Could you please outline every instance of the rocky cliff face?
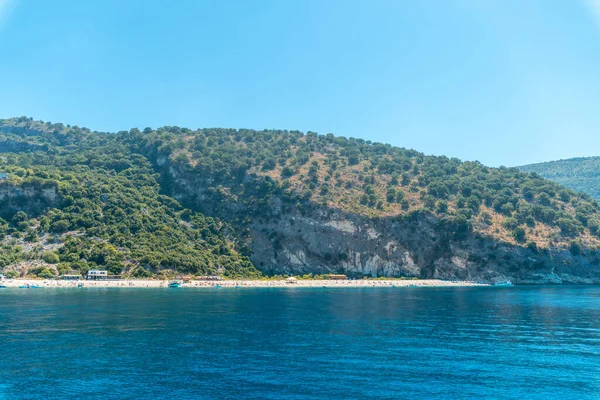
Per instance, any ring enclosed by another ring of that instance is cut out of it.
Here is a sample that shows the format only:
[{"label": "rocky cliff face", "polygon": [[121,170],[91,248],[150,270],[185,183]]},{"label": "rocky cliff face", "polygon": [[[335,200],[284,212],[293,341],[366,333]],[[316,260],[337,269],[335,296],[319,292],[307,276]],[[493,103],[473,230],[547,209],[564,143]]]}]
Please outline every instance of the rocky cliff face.
[{"label": "rocky cliff face", "polygon": [[437,219],[430,215],[418,215],[411,219],[394,219],[390,218],[373,220],[336,211],[322,210],[308,217],[296,212],[283,214],[279,220],[252,222],[251,229],[253,254],[252,259],[255,264],[267,272],[295,274],[314,272],[322,273],[339,272],[354,276],[414,276],[429,278],[493,281],[507,279],[522,283],[600,283],[597,261],[573,255],[567,251],[558,251],[542,254],[523,248],[472,235],[460,240],[449,239],[440,231]]},{"label": "rocky cliff face", "polygon": [[[21,139],[12,137],[5,137],[4,135],[0,135],[0,152],[23,152],[44,151],[48,151],[48,146],[41,144],[31,143]],[[6,133],[10,135],[37,136],[40,134],[40,130],[27,127],[3,126],[0,125],[0,133]]]},{"label": "rocky cliff face", "polygon": [[575,255],[566,250],[537,251],[469,233],[458,238],[448,233],[437,218],[427,213],[416,213],[408,217],[373,219],[316,205],[308,212],[286,203],[285,198],[274,196],[266,199],[267,206],[258,213],[232,196],[218,199],[206,190],[210,183],[205,177],[191,174],[171,164],[164,158],[159,158],[159,167],[167,184],[166,190],[181,201],[207,214],[231,221],[239,221],[250,215],[246,226],[250,232],[252,254],[251,259],[258,268],[267,273],[288,274],[321,273],[344,273],[350,276],[395,276],[490,281],[510,279],[520,283],[600,283],[600,261],[597,257]]},{"label": "rocky cliff face", "polygon": [[33,144],[21,141],[10,139],[4,139],[0,138],[0,153],[9,152],[24,152],[43,151],[47,150],[47,146],[43,145]]},{"label": "rocky cliff face", "polygon": [[44,209],[57,204],[60,200],[57,187],[53,185],[44,185],[30,184],[26,183],[21,185],[17,185],[0,181],[0,217],[8,218],[18,211],[24,211],[32,215],[38,214]]}]

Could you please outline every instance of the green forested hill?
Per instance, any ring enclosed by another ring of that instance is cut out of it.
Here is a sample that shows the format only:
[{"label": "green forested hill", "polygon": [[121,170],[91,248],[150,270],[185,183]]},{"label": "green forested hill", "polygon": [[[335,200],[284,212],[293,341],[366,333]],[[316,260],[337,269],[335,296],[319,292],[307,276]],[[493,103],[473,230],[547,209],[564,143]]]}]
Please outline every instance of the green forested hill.
[{"label": "green forested hill", "polygon": [[586,193],[595,199],[600,201],[600,157],[588,157],[586,158],[577,158],[548,162],[527,165],[519,167],[520,170],[527,172],[534,172],[545,178],[563,185],[579,192]]},{"label": "green forested hill", "polygon": [[156,131],[130,132],[130,141],[138,145],[137,150],[154,158],[164,157],[187,172],[210,177],[206,190],[221,202],[241,201],[256,209],[265,204],[270,195],[281,193],[290,203],[305,207],[317,204],[368,217],[402,216],[419,211],[431,213],[448,225],[476,231],[514,243],[532,242],[542,247],[568,243],[577,238],[592,246],[598,243],[600,217],[598,203],[591,198],[535,175],[522,172],[515,168],[490,168],[476,162],[462,162],[457,159],[424,155],[416,151],[358,139],[296,132],[211,129],[192,131],[175,127],[165,127]]},{"label": "green forested hill", "polygon": [[[416,151],[353,138],[292,131],[216,129],[191,130],[177,127],[124,131],[113,134],[22,118],[0,120],[0,171],[9,175],[0,185],[2,252],[0,267],[8,267],[21,260],[45,258],[63,268],[86,269],[98,264],[143,277],[165,268],[193,274],[221,273],[233,276],[257,276],[253,263],[265,272],[355,271],[359,274],[401,274],[410,265],[412,273],[430,277],[442,272],[431,270],[431,265],[449,265],[445,275],[464,274],[464,265],[479,265],[470,273],[484,274],[484,265],[498,263],[493,252],[496,243],[523,249],[524,261],[514,261],[513,272],[531,267],[531,261],[557,250],[594,257],[600,242],[600,209],[595,199],[538,176],[512,168],[490,168],[476,162],[463,162],[453,158],[428,156]],[[473,246],[476,236],[491,243],[485,253]],[[323,232],[306,234],[300,223]],[[359,256],[349,243],[361,248]]]},{"label": "green forested hill", "polygon": [[[107,267],[113,273],[118,274],[125,271],[134,276],[147,276],[162,269],[205,275],[219,272],[231,276],[253,276],[258,274],[247,258],[237,252],[230,227],[221,221],[182,208],[176,200],[161,194],[157,175],[146,158],[132,153],[121,143],[116,135],[95,134],[82,130],[27,122],[26,126],[40,131],[13,131],[0,133],[0,149],[8,139],[12,142],[42,145],[45,151],[3,151],[0,160],[0,170],[8,177],[0,182],[0,236],[3,240],[3,250],[0,256],[0,269],[20,261],[43,259],[55,264],[60,272],[72,269],[84,271],[99,265]],[[52,272],[52,267],[36,271],[46,276]],[[36,206],[39,198],[45,198],[45,207]],[[41,195],[45,189],[46,197]]]}]

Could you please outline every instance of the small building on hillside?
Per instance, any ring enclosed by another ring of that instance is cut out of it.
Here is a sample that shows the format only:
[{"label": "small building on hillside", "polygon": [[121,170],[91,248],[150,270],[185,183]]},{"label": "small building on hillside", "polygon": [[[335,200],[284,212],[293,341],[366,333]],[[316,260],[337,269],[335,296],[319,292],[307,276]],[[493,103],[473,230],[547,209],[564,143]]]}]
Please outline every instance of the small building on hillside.
[{"label": "small building on hillside", "polygon": [[108,278],[108,271],[104,270],[101,270],[93,269],[89,271],[88,271],[86,280],[107,280]]},{"label": "small building on hillside", "polygon": [[346,280],[349,278],[344,274],[329,274],[328,277],[328,279],[333,280]]}]

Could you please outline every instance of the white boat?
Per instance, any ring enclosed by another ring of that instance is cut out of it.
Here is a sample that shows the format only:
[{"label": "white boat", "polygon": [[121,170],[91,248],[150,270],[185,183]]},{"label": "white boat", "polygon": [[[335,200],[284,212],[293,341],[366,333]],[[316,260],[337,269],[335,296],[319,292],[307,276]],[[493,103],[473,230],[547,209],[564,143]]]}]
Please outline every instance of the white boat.
[{"label": "white boat", "polygon": [[493,287],[494,286],[499,287],[510,287],[514,286],[513,283],[509,280],[505,281],[501,281],[494,283]]}]

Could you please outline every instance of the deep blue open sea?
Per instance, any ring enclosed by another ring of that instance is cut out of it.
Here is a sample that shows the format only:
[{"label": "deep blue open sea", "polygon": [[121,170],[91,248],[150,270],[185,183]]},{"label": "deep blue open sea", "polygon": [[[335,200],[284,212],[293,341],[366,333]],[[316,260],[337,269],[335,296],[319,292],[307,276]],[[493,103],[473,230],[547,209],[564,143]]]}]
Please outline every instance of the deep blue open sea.
[{"label": "deep blue open sea", "polygon": [[0,399],[140,399],[144,398],[211,399],[358,399],[373,398],[600,399],[600,287],[516,287],[512,288],[227,289],[0,289]]}]

